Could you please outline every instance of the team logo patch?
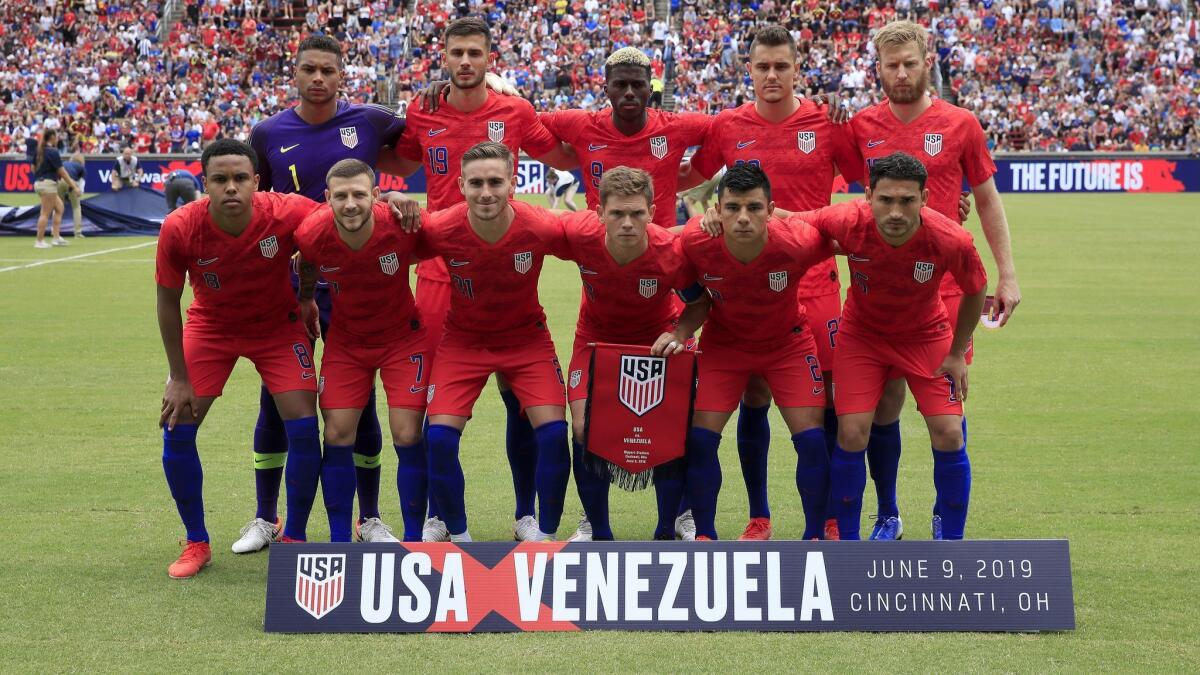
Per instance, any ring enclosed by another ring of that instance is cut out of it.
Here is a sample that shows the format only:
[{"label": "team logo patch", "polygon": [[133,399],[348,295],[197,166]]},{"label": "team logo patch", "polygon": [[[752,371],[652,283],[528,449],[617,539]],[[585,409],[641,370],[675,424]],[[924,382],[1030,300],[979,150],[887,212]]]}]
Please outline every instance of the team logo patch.
[{"label": "team logo patch", "polygon": [[666,373],[666,359],[662,357],[628,355],[622,354],[620,365],[621,370],[618,389],[618,400],[639,418],[662,403],[665,391]]},{"label": "team logo patch", "polygon": [[299,606],[316,619],[320,619],[338,607],[344,599],[346,562],[346,554],[299,554],[297,558],[297,571],[295,593],[295,600]]},{"label": "team logo patch", "polygon": [[279,250],[276,236],[273,235],[259,242],[260,250],[263,256],[264,257],[270,259],[275,257]]},{"label": "team logo patch", "polygon": [[919,261],[915,263],[914,274],[914,279],[918,282],[923,284],[929,281],[933,276],[935,265],[932,263]]},{"label": "team logo patch", "polygon": [[427,392],[426,399],[427,405],[431,402],[434,396],[435,392],[435,385],[431,384],[427,387]]},{"label": "team logo patch", "polygon": [[942,151],[943,143],[943,134],[926,133],[924,139],[924,151],[930,156],[936,156]]},{"label": "team logo patch", "polygon": [[392,276],[398,271],[399,267],[398,257],[396,253],[394,252],[379,257],[379,261],[382,271],[387,275]]},{"label": "team logo patch", "polygon": [[532,253],[529,251],[514,254],[514,266],[516,271],[521,274],[525,274],[532,268]]},{"label": "team logo patch", "polygon": [[203,277],[206,285],[213,290],[220,290],[220,282],[217,274],[212,272],[204,272]]},{"label": "team logo patch", "polygon": [[797,142],[799,150],[806,154],[810,154],[815,149],[816,141],[816,133],[813,131],[797,131]]},{"label": "team logo patch", "polygon": [[320,376],[318,380],[318,395],[323,394],[326,380],[325,376]]},{"label": "team logo patch", "polygon": [[668,151],[667,138],[666,136],[657,136],[650,139],[650,143],[651,153],[655,158],[660,159],[664,158]]},{"label": "team logo patch", "polygon": [[788,275],[787,271],[781,271],[777,272],[772,272],[768,274],[769,286],[770,290],[777,292],[781,292],[788,286]]},{"label": "team logo patch", "polygon": [[488,121],[488,135],[490,140],[496,142],[500,142],[503,140],[505,132],[505,121]]},{"label": "team logo patch", "polygon": [[352,127],[339,128],[341,140],[344,146],[350,149],[355,148],[358,144],[357,128],[352,126]]},{"label": "team logo patch", "polygon": [[656,294],[658,285],[657,279],[639,279],[639,292],[642,297],[647,298],[651,298]]},{"label": "team logo patch", "polygon": [[580,384],[582,373],[582,369],[577,369],[570,372],[569,377],[569,386],[572,388],[576,388]]}]

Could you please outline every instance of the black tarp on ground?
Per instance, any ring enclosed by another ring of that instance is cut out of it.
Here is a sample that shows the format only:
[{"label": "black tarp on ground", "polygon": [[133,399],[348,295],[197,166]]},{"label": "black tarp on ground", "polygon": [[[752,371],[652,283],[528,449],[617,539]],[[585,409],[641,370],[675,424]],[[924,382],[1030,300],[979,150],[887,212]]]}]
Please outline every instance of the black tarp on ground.
[{"label": "black tarp on ground", "polygon": [[[81,202],[83,233],[88,236],[99,235],[157,235],[163,220],[168,213],[164,193],[144,186],[106,193],[100,193]],[[26,207],[0,206],[0,234],[15,235],[35,235],[40,206],[35,205]],[[62,235],[68,236],[74,233],[75,219],[71,205],[68,200],[62,226]]]}]

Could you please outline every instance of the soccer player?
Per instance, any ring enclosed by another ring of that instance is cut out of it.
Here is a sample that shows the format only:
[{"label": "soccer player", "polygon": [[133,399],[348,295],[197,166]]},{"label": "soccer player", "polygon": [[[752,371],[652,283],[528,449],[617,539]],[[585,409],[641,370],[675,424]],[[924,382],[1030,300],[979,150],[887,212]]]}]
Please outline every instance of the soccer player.
[{"label": "soccer player", "polygon": [[[436,110],[422,106],[409,106],[405,131],[396,145],[396,160],[404,166],[399,170],[404,176],[424,164],[430,210],[443,210],[463,201],[459,185],[461,156],[469,149],[483,141],[501,142],[514,153],[520,150],[552,166],[568,168],[572,163],[557,141],[539,121],[530,103],[523,98],[488,91],[484,78],[492,58],[490,29],[482,19],[470,17],[452,21],[443,34],[443,65],[451,74],[450,85]],[[529,404],[520,400],[498,376],[508,417],[506,443],[516,498],[514,537],[521,541],[538,537],[538,522],[533,516],[535,500],[536,444],[530,422],[520,414]],[[416,301],[431,336],[435,341],[442,335],[451,296],[450,274],[441,258],[421,262],[417,268]],[[436,504],[431,504],[431,516],[426,528],[426,541],[445,541],[449,535],[444,522],[432,511]]]},{"label": "soccer player", "polygon": [[[761,167],[770,180],[772,197],[778,206],[789,211],[813,210],[829,204],[835,175],[856,171],[860,161],[847,125],[835,125],[827,118],[826,109],[793,93],[798,68],[796,43],[785,27],[771,26],[759,30],[751,43],[747,68],[754,87],[755,101],[717,114],[707,141],[691,160],[691,167],[700,178],[714,176],[722,167],[749,164]],[[742,537],[746,539],[767,539],[771,531],[767,484],[767,465],[770,437],[768,418],[770,393],[760,378],[752,378],[738,414],[737,443],[749,500],[749,520]],[[825,382],[832,382],[833,354],[841,307],[836,265],[831,257],[810,268],[804,277],[794,281],[814,338]],[[827,387],[823,425],[830,444],[837,434],[831,387]],[[828,539],[837,536],[831,522]]]},{"label": "soccer player", "polygon": [[[325,200],[327,171],[341,159],[355,158],[373,167],[392,153],[380,149],[396,144],[405,122],[384,106],[351,104],[338,97],[343,76],[342,49],[332,37],[316,35],[304,39],[297,48],[295,83],[301,102],[258,123],[251,132],[250,144],[260,156],[260,189],[302,194],[318,202]],[[234,553],[246,553],[260,550],[276,537],[281,527],[277,511],[277,498],[286,455],[286,437],[272,398],[264,385],[260,395],[260,409],[254,435],[257,512],[233,546]],[[354,460],[360,513],[355,532],[365,541],[395,541],[380,518],[378,502],[382,441],[373,386],[355,434]],[[329,325],[330,297],[326,284],[318,282],[315,296],[323,329]],[[293,285],[299,287],[299,278],[293,274]]]},{"label": "soccer player", "polygon": [[[966,218],[959,210],[959,196],[965,178],[976,200],[983,231],[999,272],[995,294],[1001,324],[1011,317],[1021,299],[1011,248],[1009,226],[993,178],[996,168],[989,155],[980,123],[970,112],[927,94],[935,56],[927,51],[928,35],[924,28],[908,21],[896,21],[882,28],[873,38],[877,56],[876,71],[888,99],[856,115],[851,124],[859,150],[866,161],[855,174],[869,175],[869,166],[879,158],[901,150],[921,160],[929,175],[929,207],[959,224]],[[901,451],[899,417],[905,396],[903,380],[894,380],[887,388],[877,409],[868,454],[871,473],[877,490],[878,512],[871,539],[900,539],[903,529],[896,498],[896,479]],[[950,315],[955,316],[964,294],[952,275],[943,277],[941,292]],[[969,343],[966,358],[970,362],[974,351]]]},{"label": "soccer player", "polygon": [[515,189],[512,151],[503,143],[487,141],[473,147],[462,154],[459,183],[466,202],[423,217],[419,249],[421,257],[437,254],[449,267],[453,290],[445,331],[437,350],[428,392],[428,431],[430,487],[452,541],[468,541],[463,472],[458,456],[460,437],[489,374],[503,373],[533,427],[536,443],[535,487],[538,505],[537,531],[526,539],[551,540],[559,526],[571,464],[566,428],[563,376],[536,291],[543,260],[559,244],[561,228],[549,211],[512,200]]},{"label": "soccer player", "polygon": [[422,425],[432,355],[427,350],[427,336],[414,304],[407,273],[418,235],[404,232],[387,204],[377,202],[379,192],[374,171],[363,160],[347,159],[335,163],[325,179],[327,205],[308,216],[295,235],[301,255],[301,299],[312,299],[318,273],[323,276],[331,289],[332,308],[321,365],[319,402],[324,420],[324,457],[321,480],[333,541],[350,541],[356,466],[352,459],[359,420],[378,371],[387,394],[391,432],[398,461],[396,480],[403,516],[405,541],[420,541],[427,500],[427,474]]},{"label": "soccer player", "polygon": [[[969,501],[971,474],[962,425],[962,403],[968,394],[966,354],[986,296],[986,274],[970,234],[954,220],[927,206],[930,197],[925,166],[911,155],[899,152],[876,160],[872,165],[866,199],[795,215],[838,244],[848,257],[851,283],[840,326],[835,403],[839,416],[839,439],[831,465],[830,486],[842,539],[858,539],[866,476],[865,455],[872,434],[871,423],[887,382],[897,377],[906,381],[928,426],[933,451],[937,514],[932,532],[935,539],[962,539]],[[952,317],[938,293],[946,274],[952,275],[964,294]]]},{"label": "soccer player", "polygon": [[[722,476],[718,454],[722,431],[752,376],[763,377],[775,397],[797,453],[796,481],[805,514],[805,539],[820,538],[825,519],[829,460],[823,430],[826,382],[803,306],[797,299],[799,281],[810,268],[828,259],[833,248],[812,229],[775,219],[770,180],[758,165],[746,162],[729,168],[718,186],[718,207],[724,236],[714,239],[699,227],[700,217],[689,221],[680,238],[691,278],[705,287],[712,306],[706,320],[696,314],[685,313],[675,331],[662,334],[653,347],[656,354],[677,353],[703,320],[706,326],[700,341],[699,372],[694,416],[688,440],[687,488],[699,539],[716,539],[715,509]],[[770,538],[769,524],[764,533],[747,532],[742,538]]]},{"label": "soccer player", "polygon": [[[316,204],[300,195],[258,193],[257,156],[247,144],[224,138],[207,146],[200,159],[208,198],[185,205],[166,217],[160,235],[156,261],[157,314],[170,372],[163,397],[160,423],[164,430],[163,464],[167,482],[187,532],[183,554],[167,570],[172,578],[192,577],[212,560],[204,519],[201,466],[196,443],[197,431],[240,356],[251,360],[267,384],[283,420],[287,436],[288,513],[287,535],[302,541],[320,470],[321,451],[315,405],[317,384],[305,326],[315,307],[299,304],[287,280],[295,229]],[[185,327],[181,319],[180,304],[186,274],[194,293]]]}]

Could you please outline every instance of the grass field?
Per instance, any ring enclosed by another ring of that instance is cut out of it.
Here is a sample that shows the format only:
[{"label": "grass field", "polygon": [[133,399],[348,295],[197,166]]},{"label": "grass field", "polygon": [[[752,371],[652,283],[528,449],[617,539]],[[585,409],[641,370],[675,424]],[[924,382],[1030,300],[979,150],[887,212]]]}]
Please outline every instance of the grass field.
[{"label": "grass field", "polygon": [[[200,435],[214,564],[194,581],[174,582],[164,574],[182,531],[162,474],[160,433],[155,426],[166,366],[154,316],[153,245],[1,273],[0,427],[6,440],[0,477],[0,572],[7,609],[0,613],[0,671],[339,671],[351,663],[387,670],[487,671],[544,670],[647,671],[1196,671],[1200,664],[1198,592],[1200,508],[1195,482],[1199,473],[1200,277],[1194,260],[1200,248],[1200,197],[1193,195],[1013,195],[1006,198],[1025,301],[1006,329],[978,334],[970,407],[974,488],[968,532],[970,538],[1068,538],[1071,543],[1078,630],[1060,634],[643,634],[615,633],[446,636],[286,636],[262,634],[266,555],[234,556],[227,548],[254,508],[249,439],[256,415],[258,379],[248,363],[239,366]],[[502,540],[510,535],[512,498],[503,453],[502,406],[489,388],[467,430],[462,447],[472,532],[477,539]],[[932,488],[928,440],[910,402],[904,420],[906,450],[900,477],[901,506],[911,538],[927,538]],[[777,537],[798,538],[803,519],[792,476],[795,461],[782,422],[773,411],[772,497]],[[580,286],[574,266],[547,260],[540,289],[562,358],[568,357]],[[63,249],[33,250],[30,237],[0,237],[0,269],[150,242],[143,238],[90,238]],[[728,537],[744,525],[745,503],[730,427],[722,451],[726,475],[717,527]],[[648,537],[651,493],[625,493],[613,491],[613,523],[619,538]],[[572,487],[560,537],[568,536],[580,510]],[[319,504],[310,527],[314,541],[328,535]],[[382,501],[390,521],[400,524],[395,495]],[[395,459],[384,456],[384,495]]]}]

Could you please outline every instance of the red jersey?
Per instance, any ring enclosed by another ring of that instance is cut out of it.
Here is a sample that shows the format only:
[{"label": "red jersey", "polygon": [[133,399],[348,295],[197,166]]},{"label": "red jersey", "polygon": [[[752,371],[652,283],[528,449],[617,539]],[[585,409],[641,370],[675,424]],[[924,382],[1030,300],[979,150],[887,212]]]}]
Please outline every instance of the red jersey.
[{"label": "red jersey", "polygon": [[798,282],[809,268],[833,256],[831,244],[810,227],[790,224],[773,217],[767,223],[767,242],[761,253],[751,262],[743,263],[732,255],[723,237],[711,237],[699,228],[700,216],[689,221],[680,237],[690,280],[704,285],[712,299],[712,306],[704,327],[703,341],[744,351],[756,351],[778,347],[805,329],[806,319],[804,307],[798,301]]},{"label": "red jersey", "polygon": [[647,108],[647,123],[641,131],[631,136],[624,135],[613,125],[611,108],[599,111],[567,110],[541,114],[540,118],[550,132],[574,148],[584,175],[583,183],[589,208],[599,207],[599,185],[602,174],[613,167],[622,166],[644,170],[651,175],[654,188],[655,224],[667,228],[676,226],[675,211],[679,165],[687,149],[705,142],[713,117],[697,113],[673,113]]},{"label": "red jersey", "polygon": [[[461,172],[461,156],[474,145],[488,140],[502,142],[517,156],[521,148],[534,157],[547,154],[558,146],[558,141],[540,122],[530,103],[523,98],[489,92],[487,100],[482,107],[469,113],[460,111],[443,99],[437,111],[428,111],[418,106],[409,107],[406,125],[395,147],[398,156],[423,163],[427,185],[427,207],[432,210],[446,209],[464,200],[458,182]],[[438,261],[427,261],[418,265],[418,274],[423,277],[445,282],[449,279],[445,266]]]},{"label": "red jersey", "polygon": [[647,228],[648,248],[641,256],[623,265],[618,264],[607,249],[605,228],[595,211],[582,211],[559,218],[565,237],[565,247],[555,255],[578,263],[583,289],[583,294],[576,334],[585,341],[601,341],[634,344],[649,344],[677,317],[677,305],[672,291],[690,282],[683,273],[685,262],[676,236],[666,229],[654,227]]},{"label": "red jersey", "polygon": [[[722,167],[745,163],[758,164],[770,179],[772,199],[780,207],[789,211],[807,211],[830,205],[835,169],[844,174],[857,172],[862,161],[855,148],[852,134],[846,125],[833,125],[819,106],[809,100],[800,100],[798,108],[789,118],[778,124],[767,121],[757,111],[753,102],[722,111],[715,119],[708,142],[691,158],[692,166],[704,176],[711,177]],[[812,267],[800,281],[798,297],[811,298],[840,292],[835,261],[830,259]]]},{"label": "red jersey", "polygon": [[506,233],[495,243],[486,242],[473,229],[468,218],[468,205],[464,202],[442,211],[422,214],[422,224],[417,251],[420,258],[437,256],[448,265],[452,292],[443,343],[456,346],[515,346],[531,341],[531,336],[546,330],[544,312],[539,302],[537,287],[544,256],[559,250],[562,245],[562,230],[555,217],[547,210],[517,201],[511,201],[515,216]]},{"label": "red jersey", "polygon": [[372,208],[374,223],[370,238],[360,250],[353,250],[343,241],[336,228],[331,207],[324,205],[306,218],[296,233],[296,242],[303,260],[316,266],[331,290],[332,312],[329,324],[330,332],[360,344],[377,345],[389,343],[414,331],[419,319],[409,284],[408,267],[414,260],[414,250],[418,237],[416,233],[405,233],[394,219],[388,204],[376,203]]},{"label": "red jersey", "polygon": [[897,341],[923,341],[941,338],[954,330],[954,318],[948,317],[938,289],[943,275],[952,275],[967,294],[975,294],[987,286],[986,272],[969,232],[954,221],[928,207],[921,209],[922,223],[912,238],[898,248],[888,244],[879,233],[869,203],[863,199],[795,215],[789,220],[808,223],[827,238],[836,240],[847,255],[851,278],[847,300],[843,308],[839,330],[859,334],[864,332]]},{"label": "red jersey", "polygon": [[252,218],[246,229],[236,237],[217,228],[208,211],[209,199],[205,198],[183,206],[168,215],[161,228],[156,257],[156,284],[169,288],[183,288],[185,272],[193,289],[194,298],[187,312],[186,332],[221,337],[257,337],[277,332],[281,323],[298,319],[298,303],[290,283],[289,270],[296,229],[317,204],[301,195],[255,192],[252,197]]}]

